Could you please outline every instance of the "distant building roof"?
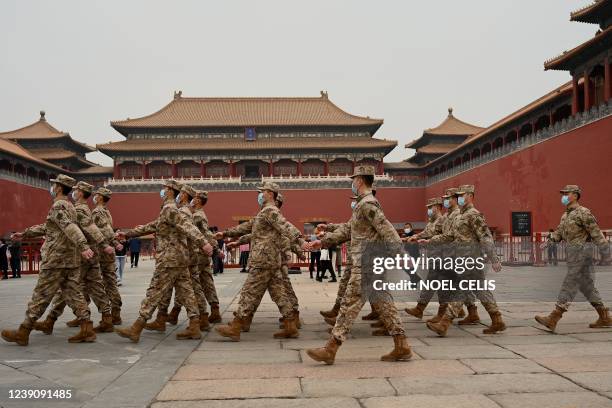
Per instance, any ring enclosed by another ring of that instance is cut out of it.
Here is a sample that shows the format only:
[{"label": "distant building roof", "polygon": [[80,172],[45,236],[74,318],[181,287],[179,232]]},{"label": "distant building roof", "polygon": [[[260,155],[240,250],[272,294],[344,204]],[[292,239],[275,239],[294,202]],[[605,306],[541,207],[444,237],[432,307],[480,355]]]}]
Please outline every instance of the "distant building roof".
[{"label": "distant building roof", "polygon": [[47,162],[34,156],[29,152],[25,149],[16,143],[10,140],[0,138],[0,151],[4,152],[23,159],[28,160],[52,169],[58,171],[63,170],[57,166]]},{"label": "distant building roof", "polygon": [[448,108],[448,115],[444,120],[444,121],[434,128],[425,129],[421,137],[405,145],[405,148],[417,148],[425,144],[424,136],[451,136],[466,137],[482,131],[484,128],[467,123],[456,118],[453,114],[453,108]]},{"label": "distant building roof", "polygon": [[179,91],[172,101],[158,111],[150,115],[135,119],[129,119],[111,122],[111,126],[125,135],[130,128],[199,128],[214,127],[309,126],[361,126],[370,127],[373,134],[382,124],[383,120],[349,114],[341,109],[329,100],[326,92],[321,92],[321,97],[221,97],[191,98],[183,97]]},{"label": "distant building roof", "polygon": [[397,146],[397,141],[366,137],[295,138],[284,137],[282,138],[272,138],[258,139],[254,141],[246,141],[242,139],[138,139],[97,145],[101,152],[109,154],[120,152],[161,151],[187,151],[191,150],[206,151],[233,151],[238,150],[265,151],[274,151],[291,149],[310,150],[333,149],[383,149],[387,153]]},{"label": "distant building roof", "polygon": [[68,138],[75,148],[84,152],[93,152],[95,149],[83,143],[76,141],[70,137],[69,133],[58,130],[46,121],[45,116],[45,112],[41,111],[39,120],[27,126],[14,130],[6,132],[0,132],[0,138],[4,139],[8,139],[16,141],[53,139]]}]

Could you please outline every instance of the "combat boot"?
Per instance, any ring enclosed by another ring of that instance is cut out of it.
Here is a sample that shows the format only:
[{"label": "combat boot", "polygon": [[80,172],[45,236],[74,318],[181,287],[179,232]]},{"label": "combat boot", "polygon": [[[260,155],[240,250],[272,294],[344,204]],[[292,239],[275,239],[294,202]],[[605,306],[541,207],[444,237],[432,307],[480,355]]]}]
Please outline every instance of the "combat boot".
[{"label": "combat boot", "polygon": [[188,327],[183,331],[177,333],[175,337],[179,340],[193,339],[196,340],[201,339],[200,325],[199,321],[199,317],[195,316],[190,318]]},{"label": "combat boot", "polygon": [[463,307],[464,306],[461,306],[457,315],[457,317],[463,319],[466,315],[466,313]]},{"label": "combat boot", "polygon": [[561,318],[564,312],[564,310],[559,307],[555,307],[555,309],[547,316],[541,316],[539,315],[535,316],[535,320],[546,327],[551,331],[554,332],[558,322]]},{"label": "combat boot", "polygon": [[328,318],[336,318],[339,312],[340,306],[337,302],[330,311],[320,311],[320,313],[323,317]]},{"label": "combat boot", "polygon": [[212,323],[221,323],[222,319],[220,313],[219,305],[218,303],[214,303],[212,304],[211,305],[211,313],[209,317],[209,322]]},{"label": "combat boot", "polygon": [[295,315],[288,318],[283,318],[284,327],[281,331],[274,333],[273,337],[277,339],[282,338],[299,338],[299,332],[297,328],[296,319]]},{"label": "combat boot", "polygon": [[296,320],[296,325],[297,329],[301,329],[302,327],[302,322],[300,318],[300,314],[299,310],[296,310],[294,311]]},{"label": "combat boot", "polygon": [[375,309],[376,308],[372,307],[372,311],[367,315],[366,316],[362,316],[362,320],[376,320],[380,317],[378,313]]},{"label": "combat boot", "polygon": [[229,337],[233,341],[240,341],[241,328],[244,322],[242,319],[237,316],[227,325],[218,326],[214,329],[223,337]]},{"label": "combat boot", "polygon": [[327,324],[331,326],[335,326],[336,322],[336,318],[335,317],[333,318],[324,318],[324,320]]},{"label": "combat boot", "polygon": [[80,325],[80,319],[78,318],[74,318],[74,319],[67,322],[66,323],[67,326],[70,327],[79,327]]},{"label": "combat boot", "polygon": [[498,311],[494,311],[496,312],[489,312],[492,322],[491,326],[485,329],[483,329],[483,334],[493,334],[506,330],[506,326],[504,322],[503,321],[501,313]]},{"label": "combat boot", "polygon": [[97,327],[93,328],[93,331],[97,333],[103,333],[114,332],[113,328],[112,315],[109,313],[104,314],[103,312],[102,317],[102,319]]},{"label": "combat boot", "polygon": [[397,361],[402,361],[409,360],[412,356],[412,352],[405,335],[393,335],[394,349],[389,353],[381,357],[381,361],[390,361],[388,362]]},{"label": "combat boot", "polygon": [[76,335],[69,338],[67,342],[71,343],[94,342],[96,339],[96,334],[93,329],[93,322],[90,320],[81,320],[80,327],[80,331]]},{"label": "combat boot", "polygon": [[[470,325],[477,324],[481,321],[480,320],[478,313],[477,306],[475,305],[471,305],[467,307],[468,311],[468,316],[463,319],[459,321],[458,322],[459,325]],[[463,307],[461,307],[461,310],[463,310]]]},{"label": "combat boot", "polygon": [[29,336],[32,328],[27,327],[22,323],[17,330],[8,330],[6,329],[1,331],[1,336],[5,341],[10,342],[14,342],[21,346],[27,346],[29,342]]},{"label": "combat boot", "polygon": [[242,332],[248,332],[250,331],[250,327],[253,319],[254,314],[250,314],[244,320],[241,329]]},{"label": "combat boot", "polygon": [[384,327],[384,323],[380,320],[379,320],[375,322],[370,324],[370,327],[375,328],[377,328]]},{"label": "combat boot", "polygon": [[599,316],[598,320],[588,325],[591,328],[601,328],[612,327],[612,319],[609,314],[609,310],[602,305],[595,307],[597,312]]},{"label": "combat boot", "polygon": [[43,321],[38,321],[34,323],[33,328],[34,330],[43,332],[43,333],[47,335],[51,335],[53,331],[55,322],[57,320],[49,316],[47,316],[47,318]]},{"label": "combat boot", "polygon": [[374,336],[390,336],[390,334],[387,330],[386,328],[382,327],[371,332],[371,335]]},{"label": "combat boot", "polygon": [[112,317],[113,325],[121,325],[122,323],[122,319],[120,314],[121,310],[120,308],[112,308],[111,315],[112,313]]},{"label": "combat boot", "polygon": [[334,363],[336,353],[341,344],[341,342],[334,337],[330,336],[329,340],[323,348],[311,349],[306,350],[309,357],[316,361],[321,361],[326,364],[330,365]]},{"label": "combat boot", "polygon": [[433,317],[432,318],[427,320],[427,322],[436,323],[437,323],[441,320],[445,313],[448,307],[448,304],[440,304],[438,310],[437,314]]},{"label": "combat boot", "polygon": [[156,318],[153,322],[149,323],[146,324],[144,328],[147,330],[153,331],[164,332],[166,331],[166,325],[167,317],[168,317],[166,313],[161,311],[158,311]]},{"label": "combat boot", "polygon": [[200,314],[200,318],[199,323],[200,327],[200,331],[210,331],[209,316],[207,312]]},{"label": "combat boot", "polygon": [[178,317],[180,313],[181,309],[181,307],[175,305],[171,310],[171,311],[167,316],[167,323],[173,325],[177,325],[178,321]]},{"label": "combat boot", "polygon": [[421,303],[417,303],[417,305],[413,308],[407,308],[405,309],[406,313],[415,317],[419,319],[422,319],[423,315],[423,313],[427,305],[428,304]]},{"label": "combat boot", "polygon": [[439,322],[435,323],[427,322],[426,324],[429,329],[435,332],[441,337],[445,337],[448,329],[452,323],[452,319],[447,315],[445,314]]},{"label": "combat boot", "polygon": [[130,339],[133,343],[138,343],[140,338],[141,333],[144,328],[146,321],[140,316],[133,324],[130,328],[120,328],[115,330],[119,336]]}]

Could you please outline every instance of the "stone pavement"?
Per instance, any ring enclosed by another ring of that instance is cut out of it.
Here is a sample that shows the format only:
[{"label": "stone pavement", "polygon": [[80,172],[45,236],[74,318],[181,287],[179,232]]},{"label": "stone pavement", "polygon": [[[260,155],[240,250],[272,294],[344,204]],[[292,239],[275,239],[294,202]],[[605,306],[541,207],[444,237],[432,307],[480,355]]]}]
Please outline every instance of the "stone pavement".
[{"label": "stone pavement", "polygon": [[[244,333],[240,343],[228,342],[211,330],[201,342],[175,340],[172,331],[164,335],[147,333],[140,344],[134,345],[112,335],[100,335],[97,344],[69,345],[65,338],[74,331],[60,324],[53,336],[33,335],[28,349],[0,343],[0,406],[13,407],[37,406],[32,401],[20,402],[8,399],[8,389],[26,386],[30,388],[72,388],[77,394],[70,402],[46,402],[38,406],[141,407],[151,404],[153,408],[224,407],[364,407],[368,408],[387,407],[612,407],[612,329],[589,329],[587,324],[597,317],[588,304],[576,304],[560,323],[557,334],[550,334],[539,328],[533,319],[534,314],[550,312],[552,304],[540,302],[505,303],[501,306],[509,330],[499,335],[482,335],[482,325],[450,328],[448,338],[438,338],[419,321],[401,312],[410,342],[414,347],[415,357],[410,362],[386,363],[379,361],[380,356],[392,348],[390,337],[371,337],[369,323],[359,320],[353,329],[351,338],[339,349],[335,366],[327,366],[313,362],[304,353],[305,348],[322,346],[327,338],[326,327],[318,312],[331,307],[337,288],[336,284],[314,282],[303,275],[291,275],[300,302],[304,324],[299,340],[274,340],[271,335],[277,328],[278,311],[266,294],[249,333]],[[20,321],[34,279],[26,278],[19,282],[0,282],[0,325],[14,324]],[[122,292],[125,296],[129,321],[134,318],[150,274],[150,264],[136,271],[130,269]],[[215,280],[220,287],[225,321],[231,319],[244,274],[229,270]],[[426,314],[432,315],[438,306],[431,303]],[[479,308],[484,324],[490,322]],[[528,268],[520,268],[521,275],[528,274]],[[408,304],[397,302],[402,309]]]}]

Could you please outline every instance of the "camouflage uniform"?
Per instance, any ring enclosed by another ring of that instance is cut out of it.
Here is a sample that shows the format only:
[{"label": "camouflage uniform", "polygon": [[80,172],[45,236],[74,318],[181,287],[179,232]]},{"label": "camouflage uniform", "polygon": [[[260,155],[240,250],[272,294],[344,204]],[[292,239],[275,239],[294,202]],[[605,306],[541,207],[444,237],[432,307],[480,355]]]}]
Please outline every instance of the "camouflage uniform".
[{"label": "camouflage uniform", "polygon": [[[200,283],[206,299],[211,306],[220,304],[214,283],[212,269],[212,262],[211,257],[199,250],[198,264]],[[193,222],[194,224],[206,238],[208,242],[212,245],[215,250],[218,250],[218,244],[209,228],[208,220],[204,211],[201,207],[193,213]]]},{"label": "camouflage uniform", "polygon": [[[82,260],[80,268],[80,279],[82,291],[86,299],[91,298],[97,307],[99,312],[105,314],[111,312],[111,307],[108,296],[105,291],[104,286],[100,272],[99,261],[99,252],[104,252],[99,249],[107,245],[105,238],[92,220],[91,211],[86,203],[78,202],[75,206],[77,217],[77,223],[86,237],[89,245],[92,249],[95,256],[88,260]],[[57,293],[53,301],[53,308],[49,313],[49,317],[55,320],[62,314],[66,305],[64,297],[61,293]]]},{"label": "camouflage uniform", "polygon": [[[200,281],[199,258],[200,258],[201,248],[198,244],[188,237],[187,242],[189,250],[188,257],[188,267],[192,286],[195,298],[198,305],[200,315],[207,313],[207,307],[206,300]],[[166,314],[172,297],[172,288],[171,286],[162,299],[158,307],[160,312]],[[193,216],[189,204],[180,205],[179,211],[182,213],[189,224],[193,225]],[[176,294],[174,304],[176,308],[180,309],[182,305]]]},{"label": "camouflage uniform", "polygon": [[[442,215],[435,213],[430,218],[423,231],[413,236],[413,238],[420,239],[429,239],[432,237],[441,233],[443,224],[447,221],[447,214]],[[429,289],[423,289],[419,296],[418,303],[427,305],[430,302],[436,291]],[[441,278],[439,269],[433,268],[428,270],[426,279],[433,281],[438,280]],[[436,245],[429,245],[427,255],[430,257],[442,256],[441,251],[437,250]],[[430,199],[428,203],[428,207],[442,203],[437,199]]]},{"label": "camouflage uniform", "polygon": [[77,225],[77,214],[73,205],[65,199],[55,199],[44,224],[37,225],[26,229],[23,233],[23,239],[37,238],[44,236],[45,240],[41,250],[40,273],[30,301],[27,306],[26,317],[23,326],[30,328],[40,318],[57,292],[61,290],[65,298],[66,302],[81,321],[90,320],[90,312],[82,293],[80,283],[80,275],[81,253],[89,248],[87,240]]},{"label": "camouflage uniform", "polygon": [[293,315],[293,309],[286,292],[281,270],[281,249],[277,243],[281,242],[281,236],[286,236],[291,243],[299,238],[299,232],[287,222],[274,203],[266,203],[253,220],[241,224],[233,228],[224,231],[223,235],[227,237],[237,237],[251,233],[251,249],[248,263],[249,273],[241,291],[238,310],[236,312],[236,317],[243,320],[252,315],[267,289],[272,299],[277,305],[284,318],[291,319]]},{"label": "camouflage uniform", "polygon": [[[339,282],[338,287],[337,295],[335,301],[334,309],[339,310],[341,305],[342,298],[344,297],[351,276],[352,262],[352,257],[347,253],[347,262],[345,266],[345,270]],[[345,228],[350,227],[350,223],[338,224],[330,224],[332,223],[326,225],[326,230],[328,233],[332,233],[336,231],[340,228]]]},{"label": "camouflage uniform", "polygon": [[[109,298],[112,310],[120,310],[122,306],[122,301],[117,283],[115,255],[114,251],[110,254],[106,253],[99,247],[99,263],[105,291]],[[113,224],[113,220],[109,210],[103,205],[98,205],[92,211],[92,218],[94,222],[107,241],[111,243],[115,246],[119,244],[114,235]],[[110,194],[110,191],[105,189],[103,194]],[[99,188],[98,193],[101,193]]]},{"label": "camouflage uniform", "polygon": [[202,247],[205,242],[204,237],[188,220],[184,213],[179,211],[173,199],[167,198],[163,204],[159,217],[155,220],[145,225],[139,226],[125,233],[126,237],[132,237],[155,233],[156,238],[155,271],[140,307],[139,315],[144,321],[148,320],[167,292],[174,286],[177,292],[177,296],[181,304],[185,306],[189,318],[198,317],[199,313],[198,306],[196,302],[188,268],[189,260],[189,249],[187,241],[188,237]]},{"label": "camouflage uniform", "polygon": [[[321,241],[323,247],[331,247],[350,240],[350,247],[349,252],[352,259],[351,275],[347,287],[335,325],[332,331],[332,336],[339,342],[345,341],[347,334],[365,302],[362,292],[361,283],[361,257],[364,245],[369,242],[385,242],[395,244],[401,248],[401,241],[393,226],[385,217],[380,205],[373,194],[369,192],[359,196],[351,218],[346,227],[339,228],[334,232],[325,236]],[[376,306],[385,327],[391,335],[404,335],[404,330],[391,295],[387,294]]]},{"label": "camouflage uniform", "polygon": [[557,228],[551,235],[552,242],[558,242],[562,240],[566,242],[567,263],[568,271],[561,288],[556,306],[566,311],[579,290],[594,307],[603,307],[602,299],[595,285],[594,278],[594,262],[593,257],[595,246],[599,248],[602,258],[607,260],[610,256],[609,245],[600,229],[594,216],[589,209],[578,204],[566,209]]}]

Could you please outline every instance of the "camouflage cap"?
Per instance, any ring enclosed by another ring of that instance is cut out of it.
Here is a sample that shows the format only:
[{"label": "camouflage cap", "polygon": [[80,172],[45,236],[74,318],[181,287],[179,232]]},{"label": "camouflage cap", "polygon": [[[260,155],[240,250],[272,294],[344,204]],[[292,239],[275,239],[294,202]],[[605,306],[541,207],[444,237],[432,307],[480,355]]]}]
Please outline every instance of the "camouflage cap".
[{"label": "camouflage cap", "polygon": [[168,179],[164,181],[164,186],[170,187],[175,190],[180,191],[181,191],[182,187],[181,183],[173,179]]},{"label": "camouflage cap", "polygon": [[280,191],[277,195],[276,200],[281,203],[284,203],[284,197]]},{"label": "camouflage cap", "polygon": [[442,203],[442,202],[441,198],[435,197],[433,198],[428,199],[426,206],[429,207],[436,205],[441,205]]},{"label": "camouflage cap", "polygon": [[561,188],[560,193],[576,193],[581,194],[581,190],[578,185],[567,185],[562,189]]},{"label": "camouflage cap", "polygon": [[60,174],[56,177],[58,178],[50,179],[50,182],[55,183],[57,183],[72,188],[76,184],[76,180],[73,178],[69,176],[62,174]]},{"label": "camouflage cap", "polygon": [[100,187],[96,190],[95,194],[99,194],[107,198],[111,198],[112,192],[110,189],[104,187]]},{"label": "camouflage cap", "polygon": [[458,188],[449,188],[445,190],[444,195],[442,195],[442,198],[449,198],[456,194],[458,190]]},{"label": "camouflage cap", "polygon": [[208,196],[208,191],[202,190],[198,190],[197,189],[195,198],[196,197],[200,198],[202,200],[207,200]]},{"label": "camouflage cap", "polygon": [[278,184],[273,182],[265,181],[263,184],[257,187],[257,190],[261,192],[262,191],[266,190],[271,191],[278,194],[280,190],[280,188]]},{"label": "camouflage cap", "polygon": [[74,190],[78,189],[91,194],[93,191],[93,185],[90,184],[83,181],[79,181],[73,188]]},{"label": "camouflage cap", "polygon": [[467,193],[471,193],[473,194],[475,190],[474,187],[474,185],[463,185],[459,186],[455,194],[459,195]]},{"label": "camouflage cap", "polygon": [[181,187],[181,192],[184,192],[188,194],[192,198],[196,196],[196,190],[191,186],[187,184],[183,184],[182,189]]},{"label": "camouflage cap", "polygon": [[352,178],[358,176],[374,176],[375,174],[375,170],[374,166],[366,165],[355,166],[354,174],[349,177]]}]

